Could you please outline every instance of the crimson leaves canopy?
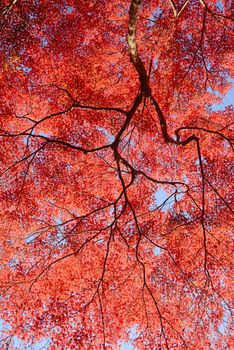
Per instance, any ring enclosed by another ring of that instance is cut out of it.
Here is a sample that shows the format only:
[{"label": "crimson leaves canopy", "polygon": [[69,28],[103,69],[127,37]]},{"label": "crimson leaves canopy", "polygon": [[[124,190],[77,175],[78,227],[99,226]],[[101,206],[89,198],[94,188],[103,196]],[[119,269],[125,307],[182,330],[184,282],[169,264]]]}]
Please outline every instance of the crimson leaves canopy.
[{"label": "crimson leaves canopy", "polygon": [[0,225],[1,255],[1,349],[31,348],[46,339],[48,349],[120,349],[129,339],[129,332],[135,328],[134,344],[139,349],[231,349],[230,323],[231,319],[231,259],[232,201],[233,107],[215,108],[230,88],[233,71],[233,20],[230,0],[141,0],[99,0],[2,0],[0,8],[1,52],[0,171],[1,221]]}]

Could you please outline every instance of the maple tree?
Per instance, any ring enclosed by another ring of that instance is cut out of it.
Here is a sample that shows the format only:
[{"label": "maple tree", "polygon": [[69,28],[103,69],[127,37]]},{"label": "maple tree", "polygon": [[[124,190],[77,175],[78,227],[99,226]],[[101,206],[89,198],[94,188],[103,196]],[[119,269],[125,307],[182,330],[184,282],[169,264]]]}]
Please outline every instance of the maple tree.
[{"label": "maple tree", "polygon": [[[133,343],[139,349],[231,349],[231,318],[232,200],[233,107],[220,110],[213,108],[230,89],[233,72],[233,22],[231,1],[197,0],[128,0],[106,1],[88,0],[3,0],[0,7],[1,53],[0,171],[1,215],[0,233],[1,247],[1,318],[2,322],[1,349],[29,348],[47,337],[47,349],[116,349],[129,339],[129,330],[136,328],[137,334]],[[159,193],[167,194],[159,203]]]}]

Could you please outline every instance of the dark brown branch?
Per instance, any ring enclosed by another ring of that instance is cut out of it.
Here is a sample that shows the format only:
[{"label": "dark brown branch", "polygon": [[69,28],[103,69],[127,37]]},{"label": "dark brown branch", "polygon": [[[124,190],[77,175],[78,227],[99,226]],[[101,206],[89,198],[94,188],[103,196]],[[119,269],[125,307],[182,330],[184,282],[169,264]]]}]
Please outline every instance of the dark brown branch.
[{"label": "dark brown branch", "polygon": [[211,130],[206,128],[193,126],[188,126],[186,127],[181,127],[175,130],[175,135],[176,133],[177,138],[179,138],[179,134],[181,130],[196,130],[203,131],[209,133],[215,134],[226,140],[230,145],[233,150],[233,146],[232,141],[234,141],[234,139],[226,136],[219,131]]},{"label": "dark brown branch", "polygon": [[146,96],[150,96],[151,92],[151,90],[149,86],[149,81],[147,73],[144,65],[138,54],[136,40],[136,34],[137,16],[138,8],[141,4],[141,0],[132,0],[130,7],[129,14],[128,34],[127,39],[128,44],[129,48],[131,62],[132,62],[138,74],[141,86],[141,89],[142,93]]},{"label": "dark brown branch", "polygon": [[205,178],[205,180],[217,195],[225,204],[234,215],[234,211],[229,204],[223,197],[223,195],[222,197],[216,188],[215,188],[207,178]]}]

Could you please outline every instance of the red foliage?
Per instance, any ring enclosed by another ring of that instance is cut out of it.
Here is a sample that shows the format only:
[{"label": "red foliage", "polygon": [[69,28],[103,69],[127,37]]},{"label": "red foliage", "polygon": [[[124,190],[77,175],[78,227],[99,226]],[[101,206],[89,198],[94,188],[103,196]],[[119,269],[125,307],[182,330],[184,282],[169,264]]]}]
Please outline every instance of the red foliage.
[{"label": "red foliage", "polygon": [[[134,0],[130,1],[88,0],[3,0],[0,7],[1,48],[0,169],[1,222],[0,227],[1,259],[1,320],[6,327],[2,326],[1,349],[15,349],[30,346],[47,338],[49,349],[120,349],[123,341],[129,341],[129,330],[138,329],[133,342],[138,349],[231,349],[230,323],[231,317],[231,262],[232,196],[233,108],[215,111],[214,107],[230,89],[233,63],[231,1],[199,0]],[[159,192],[164,194],[166,200],[160,205]]]}]

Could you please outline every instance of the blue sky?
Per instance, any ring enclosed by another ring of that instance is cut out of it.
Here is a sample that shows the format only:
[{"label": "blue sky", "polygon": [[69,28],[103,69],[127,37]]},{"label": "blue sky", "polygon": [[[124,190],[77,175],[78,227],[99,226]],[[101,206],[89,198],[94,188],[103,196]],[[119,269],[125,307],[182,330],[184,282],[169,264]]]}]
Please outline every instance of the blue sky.
[{"label": "blue sky", "polygon": [[222,110],[227,106],[234,105],[234,88],[230,90],[225,96],[222,102],[222,103],[214,105],[213,108],[213,110],[217,111]]}]

